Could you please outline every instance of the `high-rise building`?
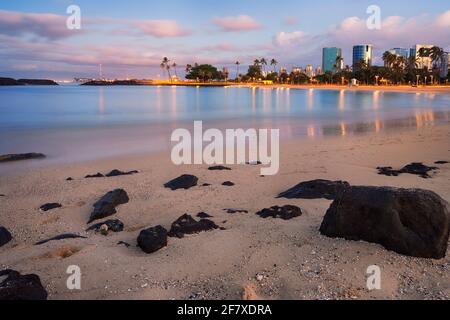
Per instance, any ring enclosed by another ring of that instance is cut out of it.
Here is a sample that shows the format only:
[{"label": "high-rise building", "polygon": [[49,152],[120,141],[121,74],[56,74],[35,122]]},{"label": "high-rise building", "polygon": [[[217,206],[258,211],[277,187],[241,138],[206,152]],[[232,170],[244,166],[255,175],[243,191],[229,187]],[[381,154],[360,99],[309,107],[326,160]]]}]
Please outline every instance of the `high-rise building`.
[{"label": "high-rise building", "polygon": [[409,49],[403,48],[394,48],[389,50],[389,52],[392,54],[403,57],[406,59],[408,58],[410,51]]},{"label": "high-rise building", "polygon": [[371,45],[355,45],[353,48],[353,67],[355,70],[355,65],[359,62],[364,61],[368,66],[372,66],[373,56],[373,46]]},{"label": "high-rise building", "polygon": [[316,69],[315,73],[317,74],[315,75],[322,75],[323,73],[322,69],[319,65]]},{"label": "high-rise building", "polygon": [[330,72],[335,73],[339,70],[343,69],[343,61],[342,59],[339,63],[338,58],[339,57],[343,58],[342,57],[342,48],[330,47],[328,48],[323,48],[322,67],[322,71],[325,72]]},{"label": "high-rise building", "polygon": [[444,55],[440,69],[440,77],[443,78],[447,78],[448,74],[449,74],[450,66],[450,55],[449,53],[445,53]]},{"label": "high-rise building", "polygon": [[420,57],[420,49],[424,48],[429,49],[433,47],[433,45],[421,45],[419,44],[410,49],[410,56],[415,56],[417,60],[419,70],[420,69],[426,68],[428,69],[432,69],[432,59],[428,57]]},{"label": "high-rise building", "polygon": [[305,69],[305,73],[308,77],[312,77],[314,76],[313,67],[312,65],[307,65]]}]

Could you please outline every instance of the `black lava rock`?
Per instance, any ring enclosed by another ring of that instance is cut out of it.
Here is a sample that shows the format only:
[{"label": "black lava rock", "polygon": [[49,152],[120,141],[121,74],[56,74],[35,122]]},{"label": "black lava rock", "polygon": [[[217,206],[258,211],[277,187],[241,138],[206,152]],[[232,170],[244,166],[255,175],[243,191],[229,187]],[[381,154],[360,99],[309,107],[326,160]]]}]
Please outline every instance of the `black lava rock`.
[{"label": "black lava rock", "polygon": [[256,213],[259,217],[266,218],[270,217],[275,218],[279,218],[285,220],[289,220],[302,215],[302,212],[300,208],[295,206],[290,205],[286,205],[282,207],[276,206],[272,206],[274,207],[264,209]]},{"label": "black lava rock", "polygon": [[170,230],[168,234],[171,237],[183,238],[187,234],[194,234],[202,232],[211,230],[218,229],[218,226],[212,221],[207,219],[203,219],[199,221],[197,221],[187,214],[184,215],[177,219],[172,225]]},{"label": "black lava rock", "polygon": [[109,192],[94,204],[94,209],[90,217],[88,224],[95,220],[101,219],[113,215],[117,212],[115,208],[119,205],[124,204],[129,202],[129,198],[126,192],[122,189],[118,189]]},{"label": "black lava rock", "polygon": [[428,174],[432,171],[438,170],[438,168],[436,167],[431,167],[427,166],[422,163],[411,163],[399,170],[396,170],[391,167],[379,167],[377,168],[378,172],[378,174],[382,175],[391,176],[397,176],[401,174],[406,173],[416,175],[418,175],[423,178],[428,178],[432,177]]},{"label": "black lava rock", "polygon": [[370,187],[360,186],[347,188],[332,204],[324,217],[320,230],[322,234],[333,238],[337,237],[357,241],[362,240],[382,245],[387,249],[405,255],[417,257],[440,259],[445,257],[450,231],[450,216],[448,203],[434,192],[420,189],[403,189],[388,187]]},{"label": "black lava rock", "polygon": [[123,172],[119,170],[115,169],[116,170],[113,170],[107,174],[106,173],[106,177],[114,177],[127,175],[131,175],[139,173],[139,172],[135,170],[126,172]]},{"label": "black lava rock", "polygon": [[188,189],[197,185],[198,181],[198,179],[196,176],[190,175],[185,174],[164,184],[164,187],[169,188],[172,190],[184,189]]},{"label": "black lava rock", "polygon": [[101,173],[96,173],[98,174],[88,175],[84,177],[86,178],[104,178],[105,176]]},{"label": "black lava rock", "polygon": [[159,226],[154,227],[141,231],[137,239],[138,246],[146,253],[149,254],[157,251],[166,246],[167,246],[167,238],[168,234],[166,229],[159,225]]},{"label": "black lava rock", "polygon": [[342,181],[333,181],[318,179],[319,180],[314,180],[300,183],[292,188],[280,194],[277,198],[298,199],[317,199],[324,198],[330,200],[335,199],[337,195],[350,186],[348,182]]},{"label": "black lava rock", "polygon": [[247,210],[239,209],[222,209],[225,211],[230,214],[241,213],[248,213],[248,211]]},{"label": "black lava rock", "polygon": [[213,171],[228,171],[232,170],[231,168],[220,165],[216,166],[212,166],[208,168],[208,170]]},{"label": "black lava rock", "polygon": [[76,234],[69,233],[67,234],[62,234],[48,239],[37,242],[35,245],[42,245],[51,241],[56,241],[68,239],[72,239],[81,238],[86,239],[87,237]]},{"label": "black lava rock", "polygon": [[123,222],[117,219],[113,220],[109,220],[99,223],[93,225],[89,227],[86,231],[93,231],[91,230],[99,231],[102,226],[105,225],[107,226],[109,231],[116,232],[121,232],[124,230],[124,226]]},{"label": "black lava rock", "polygon": [[18,272],[13,270],[4,270],[0,272],[0,279],[4,279],[0,283],[0,300],[7,300],[11,301],[24,300],[46,300],[48,295],[41,283],[39,276],[34,274],[26,275],[22,275]]},{"label": "black lava rock", "polygon": [[234,186],[235,184],[234,183],[230,181],[225,181],[227,182],[224,182],[223,181],[222,186]]},{"label": "black lava rock", "polygon": [[5,227],[1,226],[0,227],[0,247],[1,247],[8,243],[12,240],[12,236],[8,230]]},{"label": "black lava rock", "polygon": [[211,218],[214,216],[208,215],[210,214],[203,212],[201,212],[197,214],[197,217],[202,219]]},{"label": "black lava rock", "polygon": [[57,203],[49,203],[42,205],[40,208],[40,210],[45,212],[51,210],[58,208],[61,208],[62,206],[61,204]]}]

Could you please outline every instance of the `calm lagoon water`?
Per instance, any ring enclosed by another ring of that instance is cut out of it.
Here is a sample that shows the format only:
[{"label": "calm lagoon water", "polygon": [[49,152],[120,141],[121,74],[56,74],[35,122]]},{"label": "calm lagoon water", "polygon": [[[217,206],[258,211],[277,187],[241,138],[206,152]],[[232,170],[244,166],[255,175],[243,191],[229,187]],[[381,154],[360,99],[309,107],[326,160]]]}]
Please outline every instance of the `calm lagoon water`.
[{"label": "calm lagoon water", "polygon": [[370,92],[335,90],[262,89],[230,87],[226,88],[164,87],[96,87],[63,85],[56,87],[39,86],[16,87],[0,87],[0,153],[26,152],[33,151],[46,153],[54,160],[86,160],[98,157],[163,149],[169,145],[172,130],[180,127],[191,128],[194,120],[202,120],[205,127],[230,128],[279,128],[282,138],[304,137],[311,138],[330,135],[348,135],[362,133],[377,133],[401,127],[415,128],[449,121],[450,109],[450,94]]}]

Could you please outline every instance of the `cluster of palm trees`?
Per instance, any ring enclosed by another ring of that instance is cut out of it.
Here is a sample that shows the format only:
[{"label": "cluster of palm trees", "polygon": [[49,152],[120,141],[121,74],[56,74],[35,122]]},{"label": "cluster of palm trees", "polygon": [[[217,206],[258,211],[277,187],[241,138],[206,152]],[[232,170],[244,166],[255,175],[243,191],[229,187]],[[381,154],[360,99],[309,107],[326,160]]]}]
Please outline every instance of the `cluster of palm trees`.
[{"label": "cluster of palm trees", "polygon": [[166,57],[164,57],[160,65],[161,69],[166,71],[168,75],[169,80],[172,80],[171,69],[173,68],[175,75],[176,78],[178,78],[178,72],[177,67],[179,66],[175,63],[177,62],[172,62]]},{"label": "cluster of palm trees", "polygon": [[[257,67],[266,74],[266,67],[268,64],[267,60],[264,58],[260,58],[262,59],[255,59],[253,65]],[[276,66],[278,63],[279,62],[275,59],[271,59],[270,64],[273,68],[273,73],[277,72],[276,71]]]}]

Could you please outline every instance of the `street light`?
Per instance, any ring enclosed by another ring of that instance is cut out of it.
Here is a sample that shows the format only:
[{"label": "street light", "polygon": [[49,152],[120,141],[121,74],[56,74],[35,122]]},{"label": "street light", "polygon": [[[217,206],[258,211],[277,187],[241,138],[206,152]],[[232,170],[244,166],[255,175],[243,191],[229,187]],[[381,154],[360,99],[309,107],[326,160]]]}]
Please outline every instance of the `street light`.
[{"label": "street light", "polygon": [[376,86],[378,86],[378,82],[379,76],[377,75],[375,76],[376,80]]},{"label": "street light", "polygon": [[427,84],[427,76],[425,76],[425,87]]},{"label": "street light", "polygon": [[419,84],[419,81],[420,75],[416,75],[417,80],[417,84],[416,84],[418,88]]}]

